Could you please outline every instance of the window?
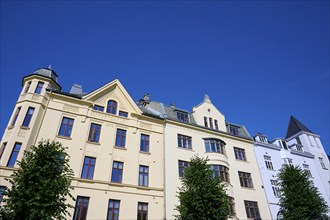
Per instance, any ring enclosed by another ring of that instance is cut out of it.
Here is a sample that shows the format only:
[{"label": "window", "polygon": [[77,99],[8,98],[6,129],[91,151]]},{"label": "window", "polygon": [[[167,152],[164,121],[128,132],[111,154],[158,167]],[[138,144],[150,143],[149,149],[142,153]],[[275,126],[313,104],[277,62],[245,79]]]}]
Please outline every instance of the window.
[{"label": "window", "polygon": [[31,81],[29,82],[28,82],[26,87],[24,93],[27,93],[28,92],[31,85]]},{"label": "window", "polygon": [[20,150],[22,144],[20,143],[15,143],[14,147],[8,162],[7,165],[9,167],[14,167],[16,160]]},{"label": "window", "polygon": [[63,117],[60,128],[59,134],[58,135],[60,136],[69,137],[71,136],[72,126],[73,128],[74,119],[69,118],[65,117]]},{"label": "window", "polygon": [[6,187],[4,186],[0,186],[0,203],[2,202],[3,196],[4,191],[5,193]]},{"label": "window", "polygon": [[[323,169],[327,169],[323,161],[323,158],[319,157],[319,160],[321,165]],[[1,156],[0,154],[0,159],[1,157]],[[1,149],[0,152],[1,153]]]},{"label": "window", "polygon": [[120,111],[119,112],[119,116],[126,117],[128,117],[128,112]]},{"label": "window", "polygon": [[227,183],[231,182],[229,180],[229,169],[227,167],[220,165],[211,165],[210,168],[213,172],[213,177],[220,177],[222,181],[229,182]]},{"label": "window", "polygon": [[93,177],[95,166],[96,158],[91,157],[87,157],[87,155],[84,159],[84,163],[82,172],[81,177],[81,178],[88,179],[93,179]]},{"label": "window", "polygon": [[230,132],[235,135],[239,135],[239,127],[231,125],[230,126]]},{"label": "window", "polygon": [[141,134],[140,147],[140,151],[147,152],[149,152],[149,135]]},{"label": "window", "polygon": [[281,141],[284,148],[284,149],[288,149],[286,142],[283,140]]},{"label": "window", "polygon": [[253,188],[253,182],[252,184],[251,174],[249,173],[242,172],[238,171],[240,181],[240,185],[243,187],[249,188]]},{"label": "window", "polygon": [[89,138],[88,136],[88,141],[97,143],[99,142],[101,127],[101,125],[96,124],[92,123],[90,127]]},{"label": "window", "polygon": [[137,220],[147,220],[148,218],[148,203],[146,203],[138,202],[138,207]]},{"label": "window", "polygon": [[2,156],[6,147],[7,143],[8,142],[3,142],[1,147],[0,150],[0,160]]},{"label": "window", "polygon": [[104,111],[104,107],[103,106],[95,105],[93,107],[94,110],[102,112]]},{"label": "window", "polygon": [[212,118],[209,118],[209,120],[210,128],[213,129],[213,123]]},{"label": "window", "polygon": [[219,130],[218,123],[218,121],[216,120],[214,120],[215,128],[217,130]]},{"label": "window", "polygon": [[191,137],[179,134],[178,135],[178,147],[189,149],[192,149],[192,139]]},{"label": "window", "polygon": [[297,143],[297,144],[302,145],[301,141],[299,137],[296,137],[295,139]]},{"label": "window", "polygon": [[242,149],[240,148],[234,147],[234,151],[235,157],[237,160],[241,160],[246,161],[245,150],[246,149]]},{"label": "window", "polygon": [[275,197],[280,197],[280,191],[278,190],[280,190],[278,186],[278,181],[276,180],[270,180],[272,187],[273,192]]},{"label": "window", "polygon": [[304,169],[307,173],[310,178],[312,178],[312,175],[310,170],[309,169],[309,165],[305,164],[303,164],[303,167]]},{"label": "window", "polygon": [[89,197],[86,197],[78,196],[76,202],[74,213],[73,220],[86,220],[87,218],[87,214],[89,202]]},{"label": "window", "polygon": [[119,218],[119,212],[120,204],[120,200],[115,200],[109,199],[108,210],[107,216],[107,220],[118,220]]},{"label": "window", "polygon": [[144,166],[140,165],[139,168],[139,186],[148,186],[149,168],[148,166]]},{"label": "window", "polygon": [[43,82],[38,82],[35,92],[37,94],[41,94],[42,89],[44,84]]},{"label": "window", "polygon": [[113,164],[112,173],[111,182],[120,183],[122,183],[123,169],[123,162],[114,161]]},{"label": "window", "polygon": [[211,152],[220,153],[225,155],[225,143],[222,141],[218,139],[205,139],[204,142],[205,142],[205,146],[206,152]]},{"label": "window", "polygon": [[299,151],[303,151],[303,147],[300,145],[296,145],[296,150]]},{"label": "window", "polygon": [[188,114],[184,112],[177,112],[177,119],[182,122],[187,123],[189,122],[188,118]]},{"label": "window", "polygon": [[267,142],[266,139],[267,138],[263,136],[259,136],[260,143],[261,142]]},{"label": "window", "polygon": [[229,213],[231,216],[236,216],[235,204],[234,199],[235,198],[229,197],[228,198]]},{"label": "window", "polygon": [[116,114],[117,110],[117,102],[113,100],[109,100],[107,105],[107,109],[106,112],[112,114]]},{"label": "window", "polygon": [[189,162],[186,161],[178,160],[178,167],[179,177],[183,177],[183,173],[185,168],[189,167]]},{"label": "window", "polygon": [[259,219],[260,219],[260,216],[257,202],[252,201],[248,201],[244,200],[245,207],[247,216],[248,218]]},{"label": "window", "polygon": [[266,155],[264,155],[265,162],[267,169],[272,170],[274,170],[273,165],[271,159],[271,157]]},{"label": "window", "polygon": [[204,117],[204,126],[207,127],[208,127],[208,122],[207,117]]},{"label": "window", "polygon": [[33,107],[29,107],[24,120],[22,126],[24,127],[28,127],[29,125],[34,112],[34,108]]},{"label": "window", "polygon": [[14,126],[16,122],[21,109],[21,107],[18,107],[16,110],[15,114],[12,121],[11,126]]},{"label": "window", "polygon": [[125,148],[126,136],[126,130],[118,129],[117,129],[116,137],[116,141],[115,146]]}]

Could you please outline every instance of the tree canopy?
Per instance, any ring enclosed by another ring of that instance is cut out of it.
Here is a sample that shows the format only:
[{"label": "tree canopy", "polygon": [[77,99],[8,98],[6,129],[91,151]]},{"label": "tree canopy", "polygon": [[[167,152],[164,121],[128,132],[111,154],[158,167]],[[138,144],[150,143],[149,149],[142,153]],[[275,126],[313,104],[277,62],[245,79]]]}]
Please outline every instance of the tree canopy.
[{"label": "tree canopy", "polygon": [[324,199],[321,195],[316,187],[314,187],[313,182],[309,179],[310,174],[306,170],[302,170],[299,166],[285,165],[281,169],[278,175],[281,195],[280,198],[280,212],[283,219],[298,219],[302,220],[321,219],[326,215],[328,208]]},{"label": "tree canopy", "polygon": [[65,215],[70,215],[66,208],[72,208],[72,205],[66,203],[67,198],[74,199],[70,192],[71,179],[73,178],[73,172],[69,165],[69,156],[66,152],[66,148],[57,142],[42,141],[36,146],[32,146],[30,151],[25,151],[22,160],[18,163],[19,169],[12,174],[10,178],[6,179],[12,184],[10,188],[6,190],[4,194],[3,207],[1,207],[0,217],[3,219],[22,219],[26,220],[33,219],[41,219],[45,220],[52,219],[66,219]]},{"label": "tree canopy", "polygon": [[180,214],[175,217],[179,220],[218,220],[228,219],[229,215],[229,204],[228,197],[226,194],[224,186],[219,177],[213,177],[213,172],[207,163],[208,159],[203,159],[196,156],[191,159],[188,167],[184,169],[182,180],[181,179],[182,185],[179,189],[178,196],[180,203],[176,208]]}]

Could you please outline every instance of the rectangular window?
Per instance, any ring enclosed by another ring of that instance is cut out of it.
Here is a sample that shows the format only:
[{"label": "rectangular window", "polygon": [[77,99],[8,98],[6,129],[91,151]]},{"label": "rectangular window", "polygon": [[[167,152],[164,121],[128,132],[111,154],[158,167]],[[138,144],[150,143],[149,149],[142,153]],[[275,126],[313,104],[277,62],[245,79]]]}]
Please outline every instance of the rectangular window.
[{"label": "rectangular window", "polygon": [[14,147],[8,162],[7,165],[7,167],[14,167],[15,163],[17,158],[22,144],[20,143],[15,143]]},{"label": "rectangular window", "polygon": [[73,220],[86,220],[87,218],[87,214],[89,202],[89,197],[78,196],[76,202],[74,213]]},{"label": "rectangular window", "polygon": [[5,150],[7,143],[8,142],[3,142],[0,149],[0,160]]},{"label": "rectangular window", "polygon": [[307,173],[310,178],[312,178],[312,175],[310,170],[309,169],[309,165],[305,164],[303,164],[303,167],[304,169]]},{"label": "rectangular window", "polygon": [[208,122],[207,117],[204,117],[204,126],[207,127],[208,127]]},{"label": "rectangular window", "polygon": [[44,83],[42,82],[38,82],[35,92],[37,94],[41,94]]},{"label": "rectangular window", "polygon": [[149,168],[148,166],[144,166],[140,165],[139,168],[139,186],[148,186],[149,172]]},{"label": "rectangular window", "polygon": [[126,117],[128,117],[128,112],[120,111],[119,112],[119,116]]},{"label": "rectangular window", "polygon": [[284,148],[284,149],[288,149],[286,142],[283,140],[281,141]]},{"label": "rectangular window", "polygon": [[189,162],[186,161],[178,160],[178,167],[179,177],[183,177],[183,173],[185,168],[189,167]]},{"label": "rectangular window", "polygon": [[123,162],[114,161],[113,164],[112,173],[111,182],[118,183],[122,183],[123,169]]},{"label": "rectangular window", "polygon": [[297,143],[297,144],[302,145],[301,141],[299,137],[296,137],[295,139]]},{"label": "rectangular window", "polygon": [[74,119],[69,118],[65,117],[63,117],[60,128],[59,133],[58,135],[60,136],[69,137],[71,136],[72,126],[73,128]]},{"label": "rectangular window", "polygon": [[22,107],[18,107],[16,110],[15,114],[12,121],[11,126],[14,126],[16,122],[20,112],[21,108]]},{"label": "rectangular window", "polygon": [[271,159],[271,157],[266,155],[264,155],[264,158],[267,169],[272,170],[274,170],[273,165]]},{"label": "rectangular window", "polygon": [[215,128],[217,130],[219,130],[218,123],[218,121],[216,120],[214,120]]},{"label": "rectangular window", "polygon": [[101,129],[101,125],[96,124],[92,123],[90,127],[89,138],[88,136],[88,141],[98,143],[99,141]]},{"label": "rectangular window", "polygon": [[84,159],[83,169],[82,171],[81,178],[88,179],[93,179],[93,177],[95,166],[96,158],[91,157],[87,157],[87,155]]},{"label": "rectangular window", "polygon": [[189,149],[192,149],[192,139],[191,137],[179,134],[178,135],[178,147]]},{"label": "rectangular window", "polygon": [[277,180],[270,180],[272,187],[273,193],[275,197],[280,197],[280,193],[278,184]]},{"label": "rectangular window", "polygon": [[244,200],[245,207],[247,216],[248,218],[259,219],[260,219],[260,216],[257,202],[252,201],[248,201]]},{"label": "rectangular window", "polygon": [[220,165],[211,165],[210,168],[213,172],[213,177],[220,177],[222,181],[224,181],[230,183],[229,178],[229,169],[227,167]]},{"label": "rectangular window", "polygon": [[189,122],[188,118],[188,114],[183,112],[177,112],[177,119],[182,122],[187,123]]},{"label": "rectangular window", "polygon": [[149,152],[149,135],[141,134],[140,147],[140,151],[147,152]]},{"label": "rectangular window", "polygon": [[234,147],[235,158],[238,160],[241,160],[246,161],[245,150],[246,149],[242,149],[240,148]]},{"label": "rectangular window", "polygon": [[4,191],[5,193],[6,187],[4,186],[0,186],[0,203],[2,202],[3,196]]},{"label": "rectangular window", "polygon": [[243,187],[249,188],[253,188],[253,185],[251,175],[250,173],[242,172],[238,171],[240,181],[240,185]]},{"label": "rectangular window", "polygon": [[239,127],[231,125],[230,126],[230,132],[235,135],[239,135]]},{"label": "rectangular window", "polygon": [[125,148],[126,136],[126,130],[118,129],[117,129],[116,137],[116,141],[115,146]]},{"label": "rectangular window", "polygon": [[107,220],[118,220],[119,218],[119,212],[120,204],[120,200],[115,200],[109,199],[108,210],[107,216]]},{"label": "rectangular window", "polygon": [[148,203],[146,203],[138,202],[138,209],[137,216],[137,220],[147,220],[148,218]]},{"label": "rectangular window", "polygon": [[28,82],[26,87],[24,93],[27,93],[28,92],[31,85],[31,81],[29,82]]},{"label": "rectangular window", "polygon": [[30,122],[34,112],[34,108],[33,107],[29,107],[23,122],[22,126],[25,127],[29,127]]},{"label": "rectangular window", "polygon": [[[323,158],[319,157],[319,160],[321,165],[323,169],[327,169],[323,161]],[[1,154],[1,149],[0,152]],[[0,157],[1,159],[1,155]]]},{"label": "rectangular window", "polygon": [[95,105],[94,104],[93,109],[97,111],[104,112],[104,107],[103,106]]},{"label": "rectangular window", "polygon": [[210,118],[209,119],[210,128],[213,129],[213,120],[214,119]]}]

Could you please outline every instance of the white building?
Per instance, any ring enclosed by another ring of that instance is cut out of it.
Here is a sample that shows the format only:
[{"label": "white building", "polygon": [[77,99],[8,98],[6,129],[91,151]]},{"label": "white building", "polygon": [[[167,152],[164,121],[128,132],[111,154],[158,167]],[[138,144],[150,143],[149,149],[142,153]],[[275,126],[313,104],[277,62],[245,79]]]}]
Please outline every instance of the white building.
[{"label": "white building", "polygon": [[278,206],[279,198],[278,186],[276,186],[277,180],[277,175],[280,168],[285,164],[299,165],[300,167],[309,171],[311,175],[311,179],[329,206],[330,204],[329,197],[330,199],[329,190],[329,161],[320,140],[320,136],[312,132],[298,120],[291,116],[286,137],[285,139],[281,138],[277,138],[270,142],[265,135],[258,133],[254,136],[255,144],[255,150],[263,182],[272,216],[272,219],[277,219],[279,216],[279,211],[280,207]]}]

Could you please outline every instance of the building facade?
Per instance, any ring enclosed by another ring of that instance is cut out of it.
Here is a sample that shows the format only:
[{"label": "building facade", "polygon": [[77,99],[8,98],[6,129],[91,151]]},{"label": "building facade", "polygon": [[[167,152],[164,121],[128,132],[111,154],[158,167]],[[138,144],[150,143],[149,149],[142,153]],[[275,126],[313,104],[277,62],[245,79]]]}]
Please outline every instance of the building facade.
[{"label": "building facade", "polygon": [[10,186],[6,180],[17,168],[16,160],[21,160],[24,150],[29,150],[30,145],[37,145],[39,141],[48,139],[57,141],[68,147],[68,152],[71,157],[70,164],[75,176],[72,182],[73,189],[72,193],[77,202],[70,201],[75,208],[70,211],[74,219],[119,219],[164,219],[164,185],[163,124],[162,120],[143,115],[141,111],[118,80],[115,80],[88,94],[83,93],[77,84],[69,93],[62,92],[57,80],[57,75],[52,69],[42,68],[30,75],[23,78],[22,90],[1,141],[0,184],[2,188]]},{"label": "building facade", "polygon": [[249,135],[244,126],[225,122],[225,117],[212,103],[208,96],[205,96],[204,101],[192,109],[192,113],[178,108],[173,104],[169,106],[162,104],[164,103],[150,101],[141,108],[147,115],[153,115],[164,118],[165,169],[165,215],[166,219],[173,219],[177,212],[174,207],[179,204],[177,196],[178,187],[181,185],[180,178],[182,177],[184,168],[188,166],[191,157],[198,155],[199,157],[208,158],[215,177],[220,176],[223,180],[226,187],[226,192],[230,199],[230,209],[233,215],[230,219],[271,219],[270,213],[266,198],[253,147],[253,140]]},{"label": "building facade", "polygon": [[267,196],[268,201],[272,216],[272,219],[280,219],[279,206],[279,199],[280,193],[277,184],[277,175],[283,164],[291,164],[295,166],[299,166],[303,169],[307,170],[310,174],[310,178],[315,186],[319,191],[329,206],[330,204],[329,186],[330,182],[329,175],[329,161],[326,155],[320,139],[319,135],[315,134],[295,118],[291,116],[286,137],[287,138],[277,138],[269,142],[267,136],[259,133],[254,136],[255,144],[255,150],[260,171]]}]

